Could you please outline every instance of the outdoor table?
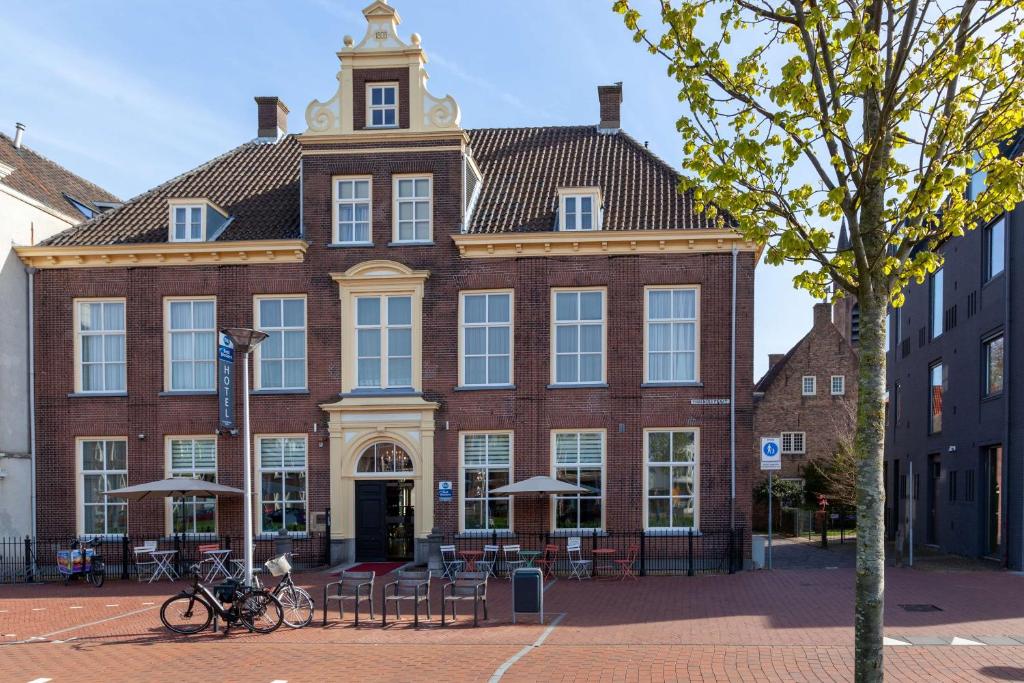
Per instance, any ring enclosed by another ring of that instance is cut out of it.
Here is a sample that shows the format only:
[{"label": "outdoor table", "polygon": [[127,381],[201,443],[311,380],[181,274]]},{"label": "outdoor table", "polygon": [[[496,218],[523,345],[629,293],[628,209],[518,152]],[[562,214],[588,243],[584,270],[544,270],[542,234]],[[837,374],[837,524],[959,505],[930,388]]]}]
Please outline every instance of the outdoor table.
[{"label": "outdoor table", "polygon": [[177,574],[171,564],[177,552],[176,550],[154,550],[149,552],[155,563],[155,569],[152,576],[149,580],[149,584],[158,579],[162,576],[166,576],[169,580],[174,580],[178,578]]},{"label": "outdoor table", "polygon": [[521,558],[525,560],[526,564],[523,566],[528,567],[533,567],[535,562],[536,558],[542,554],[542,551],[532,550],[521,550],[519,554]]},{"label": "outdoor table", "polygon": [[231,578],[232,572],[226,567],[231,553],[231,549],[204,550],[203,555],[207,556],[212,565],[205,577],[205,581],[209,582],[215,579],[221,574],[226,578]]},{"label": "outdoor table", "polygon": [[594,574],[595,578],[599,576],[599,566],[597,560],[599,559],[603,559],[605,568],[615,568],[611,561],[618,551],[613,548],[602,548],[594,548],[592,552],[594,556]]},{"label": "outdoor table", "polygon": [[462,557],[466,564],[466,571],[475,571],[475,564],[478,559],[482,558],[483,554],[482,550],[463,550],[458,553]]}]

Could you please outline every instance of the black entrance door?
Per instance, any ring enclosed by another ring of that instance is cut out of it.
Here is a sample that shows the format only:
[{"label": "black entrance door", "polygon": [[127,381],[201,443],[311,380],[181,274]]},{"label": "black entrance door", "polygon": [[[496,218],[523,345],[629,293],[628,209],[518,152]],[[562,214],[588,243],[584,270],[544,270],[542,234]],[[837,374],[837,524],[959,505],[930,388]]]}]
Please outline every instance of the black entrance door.
[{"label": "black entrance door", "polygon": [[386,481],[356,481],[356,512],[355,516],[356,530],[356,561],[381,561],[387,558],[386,518]]}]

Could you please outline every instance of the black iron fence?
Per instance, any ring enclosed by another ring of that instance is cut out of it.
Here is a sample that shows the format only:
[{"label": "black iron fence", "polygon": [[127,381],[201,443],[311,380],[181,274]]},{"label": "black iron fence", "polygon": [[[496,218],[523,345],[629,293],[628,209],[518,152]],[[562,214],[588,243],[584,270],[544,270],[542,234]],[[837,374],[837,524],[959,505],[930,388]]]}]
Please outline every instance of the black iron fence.
[{"label": "black iron fence", "polygon": [[[62,579],[57,567],[57,551],[71,549],[72,538],[46,539],[26,537],[0,537],[0,583],[53,581]],[[182,534],[158,539],[156,550],[175,550],[172,564],[179,575],[191,565],[204,559],[199,546],[212,546],[232,550],[231,559],[242,559],[244,544],[240,537]],[[139,568],[136,562],[150,560],[143,554],[134,551],[153,539],[124,536],[104,539],[96,547],[96,553],[104,559],[107,579],[119,578],[126,579],[137,577]],[[286,538],[293,554],[293,566],[299,570],[327,565],[329,554],[328,535],[323,532],[315,532],[304,536]],[[259,567],[262,563],[278,554],[279,538],[263,537],[254,541],[254,566]]]},{"label": "black iron fence", "polygon": [[[746,536],[743,529],[707,532],[609,531],[582,531],[574,536],[581,540],[581,558],[592,562],[593,571],[599,575],[619,572],[615,560],[629,559],[631,548],[635,557],[632,569],[640,575],[686,575],[732,573],[743,568],[744,542]],[[483,551],[485,545],[494,545],[499,547],[496,571],[503,571],[504,554],[501,548],[507,545],[520,545],[521,549],[543,552],[546,546],[555,546],[554,558],[556,574],[569,574],[569,560],[566,547],[570,537],[563,534],[502,532],[495,531],[488,534],[443,534],[441,540],[443,545],[455,545],[457,553],[466,550]]]}]

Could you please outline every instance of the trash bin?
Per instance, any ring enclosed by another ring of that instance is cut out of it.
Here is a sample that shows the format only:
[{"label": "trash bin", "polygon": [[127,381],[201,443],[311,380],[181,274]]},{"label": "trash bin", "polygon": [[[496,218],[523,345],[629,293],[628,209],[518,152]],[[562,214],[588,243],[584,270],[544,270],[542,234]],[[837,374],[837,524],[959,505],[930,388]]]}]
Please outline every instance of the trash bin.
[{"label": "trash bin", "polygon": [[278,555],[288,554],[292,553],[293,547],[293,540],[286,530],[282,528],[275,538],[275,554]]},{"label": "trash bin", "polygon": [[752,563],[755,569],[764,569],[766,562],[766,557],[767,535],[752,535]]},{"label": "trash bin", "polygon": [[516,615],[521,614],[539,614],[540,623],[543,623],[543,575],[540,568],[521,568],[514,571],[512,581],[513,603],[512,621],[516,624]]}]

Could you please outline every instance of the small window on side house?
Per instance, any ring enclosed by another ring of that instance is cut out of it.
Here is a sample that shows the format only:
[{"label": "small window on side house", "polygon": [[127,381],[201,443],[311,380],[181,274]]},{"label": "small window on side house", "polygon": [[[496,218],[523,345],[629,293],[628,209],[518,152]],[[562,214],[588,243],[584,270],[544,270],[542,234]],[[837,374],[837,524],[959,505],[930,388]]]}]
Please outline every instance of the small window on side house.
[{"label": "small window on side house", "polygon": [[816,394],[816,376],[803,376],[802,381],[802,396],[812,396]]},{"label": "small window on side house", "polygon": [[831,378],[831,395],[845,395],[845,375],[833,375]]},{"label": "small window on side house", "polygon": [[398,127],[398,84],[372,84],[367,86],[367,127],[377,128]]}]

